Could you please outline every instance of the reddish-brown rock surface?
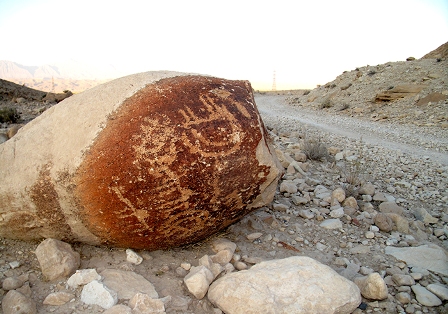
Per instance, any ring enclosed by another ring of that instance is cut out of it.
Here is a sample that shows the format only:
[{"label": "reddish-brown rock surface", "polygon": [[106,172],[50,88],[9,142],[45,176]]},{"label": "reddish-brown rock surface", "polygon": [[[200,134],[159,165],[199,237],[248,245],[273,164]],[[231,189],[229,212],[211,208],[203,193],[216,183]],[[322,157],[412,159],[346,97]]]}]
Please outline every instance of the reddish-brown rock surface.
[{"label": "reddish-brown rock surface", "polygon": [[[260,207],[272,201],[280,172],[267,141],[265,130],[254,101],[250,84],[245,81],[231,81],[210,77],[172,73],[147,73],[113,81],[65,100],[26,126],[11,140],[0,146],[0,172],[6,179],[0,186],[0,236],[27,239],[46,237],[105,244],[122,247],[157,249],[188,244],[201,240],[233,223],[255,208]],[[26,174],[12,173],[23,168]],[[118,87],[123,87],[124,93],[116,92]],[[31,161],[23,164],[26,154]],[[43,146],[42,136],[50,148]]]}]

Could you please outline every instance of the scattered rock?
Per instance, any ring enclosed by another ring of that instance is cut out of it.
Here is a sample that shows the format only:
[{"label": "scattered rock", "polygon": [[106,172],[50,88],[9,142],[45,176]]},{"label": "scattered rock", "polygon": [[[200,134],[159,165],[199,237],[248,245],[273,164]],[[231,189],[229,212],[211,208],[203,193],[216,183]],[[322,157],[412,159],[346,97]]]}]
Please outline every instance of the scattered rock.
[{"label": "scattered rock", "polygon": [[205,266],[199,266],[197,267],[192,267],[189,274],[184,278],[184,282],[189,292],[193,294],[197,299],[202,299],[208,291],[210,285],[214,278],[214,276],[210,270]]},{"label": "scattered rock", "polygon": [[138,265],[142,263],[143,259],[142,257],[132,250],[131,249],[127,249],[126,251],[127,261],[133,264]]},{"label": "scattered rock", "polygon": [[379,213],[375,216],[374,221],[375,225],[382,231],[386,232],[390,232],[393,228],[394,225],[392,219],[387,216],[388,215],[381,213]]},{"label": "scattered rock", "polygon": [[414,211],[414,213],[415,217],[419,220],[424,222],[426,224],[433,224],[438,222],[438,219],[433,217],[423,208],[419,208]]},{"label": "scattered rock", "polygon": [[414,293],[415,293],[417,301],[421,304],[425,306],[429,306],[429,307],[441,305],[442,301],[435,295],[429,291],[424,287],[419,285],[413,285],[411,288]]},{"label": "scattered rock", "polygon": [[13,277],[9,277],[5,278],[2,284],[2,288],[7,291],[12,290],[19,288],[23,285],[23,281],[19,278],[14,276]]},{"label": "scattered rock", "polygon": [[44,240],[40,243],[35,252],[43,274],[49,281],[68,277],[76,271],[80,264],[80,255],[72,249],[69,244],[52,238]]},{"label": "scattered rock", "polygon": [[265,261],[254,266],[249,270],[228,274],[215,281],[210,287],[208,294],[209,300],[227,314],[237,313],[334,313],[351,313],[360,304],[361,300],[359,289],[355,284],[340,276],[330,268],[310,258],[294,256],[280,260]]},{"label": "scattered rock", "polygon": [[382,300],[386,299],[388,295],[388,291],[387,286],[380,274],[376,273],[372,273],[365,277],[355,277],[354,280],[355,284],[359,287],[362,296],[368,299],[375,300]]},{"label": "scattered rock", "polygon": [[443,275],[448,277],[448,258],[444,250],[436,245],[432,244],[430,245],[423,245],[416,247],[408,247],[402,248],[389,246],[385,248],[385,253],[393,256],[397,259],[406,263],[410,267],[416,267],[429,270]]},{"label": "scattered rock", "polygon": [[152,298],[146,294],[141,293],[137,293],[130,299],[129,304],[134,314],[161,313],[165,313],[165,307],[163,301],[159,299]]},{"label": "scattered rock", "polygon": [[43,304],[46,305],[50,305],[57,306],[62,305],[66,303],[75,298],[75,295],[71,293],[60,291],[62,292],[57,292],[51,293],[44,299]]},{"label": "scattered rock", "polygon": [[93,304],[98,305],[105,309],[109,309],[116,304],[118,300],[117,293],[107,287],[102,283],[96,280],[94,280],[83,287],[81,294],[81,301],[87,304]]},{"label": "scattered rock", "polygon": [[324,220],[320,225],[322,228],[329,229],[341,229],[342,227],[342,222],[338,219],[326,219],[328,220]]},{"label": "scattered rock", "polygon": [[141,275],[138,274],[131,271],[120,270],[114,269],[105,269],[99,274],[104,278],[103,281],[104,285],[116,292],[119,299],[129,299],[133,297],[136,293],[143,293],[147,294],[150,298],[158,298],[159,296],[152,283],[150,282]]},{"label": "scattered rock", "polygon": [[399,286],[411,286],[415,284],[415,282],[412,276],[408,275],[400,274],[393,274],[392,276],[392,280]]},{"label": "scattered rock", "polygon": [[2,298],[2,306],[3,314],[36,314],[37,312],[36,303],[30,298],[15,290],[11,290]]},{"label": "scattered rock", "polygon": [[442,300],[448,300],[448,288],[439,284],[430,284],[426,286],[427,291],[428,290],[434,294],[439,298]]},{"label": "scattered rock", "polygon": [[83,270],[78,270],[67,280],[67,284],[68,286],[76,289],[78,286],[85,285],[89,283],[94,280],[101,280],[101,276],[99,275],[95,269],[81,269]]},{"label": "scattered rock", "polygon": [[134,314],[131,308],[125,305],[121,304],[118,304],[104,311],[103,314]]}]

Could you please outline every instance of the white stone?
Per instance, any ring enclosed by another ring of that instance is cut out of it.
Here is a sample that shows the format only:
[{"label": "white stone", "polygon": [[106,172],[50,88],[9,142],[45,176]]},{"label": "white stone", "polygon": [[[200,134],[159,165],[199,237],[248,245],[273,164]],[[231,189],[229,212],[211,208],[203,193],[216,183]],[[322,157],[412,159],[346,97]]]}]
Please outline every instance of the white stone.
[{"label": "white stone", "polygon": [[263,234],[259,232],[255,232],[257,233],[253,233],[249,234],[246,236],[248,240],[252,240],[250,241],[260,238]]},{"label": "white stone", "polygon": [[104,278],[103,283],[109,288],[117,292],[119,299],[126,299],[128,300],[134,296],[138,292],[147,294],[153,298],[158,298],[159,296],[152,283],[142,276],[134,272],[114,269],[106,269],[99,274]]},{"label": "white stone", "polygon": [[126,252],[127,261],[133,264],[138,265],[142,263],[143,259],[141,256],[132,250],[131,249],[127,249]]},{"label": "white stone", "polygon": [[342,229],[342,222],[338,219],[326,219],[328,220],[324,220],[320,225],[322,228],[329,229]]},{"label": "white stone", "polygon": [[249,270],[228,274],[220,278],[210,286],[208,294],[209,300],[227,314],[240,313],[297,313],[350,313],[355,310],[361,301],[359,288],[352,282],[339,275],[329,267],[307,257],[296,256],[278,260],[264,261],[254,266]]},{"label": "white stone", "polygon": [[237,245],[233,242],[224,238],[218,238],[211,243],[211,247],[214,252],[217,253],[220,251],[224,250],[228,250],[232,251],[232,255],[235,252]]},{"label": "white stone", "polygon": [[430,285],[426,286],[427,289],[438,297],[442,300],[448,300],[448,288],[439,284],[428,284]]},{"label": "white stone", "polygon": [[387,286],[385,282],[379,273],[372,273],[365,277],[354,277],[354,281],[360,289],[362,296],[368,299],[375,300],[382,300],[386,299],[388,295],[388,291]]},{"label": "white stone", "polygon": [[333,190],[331,197],[335,199],[340,203],[342,203],[345,199],[346,197],[345,190],[341,188],[336,188],[338,189]]},{"label": "white stone", "polygon": [[229,249],[225,249],[218,252],[214,255],[210,256],[210,257],[214,263],[217,263],[223,265],[227,264],[231,260],[233,256],[234,250]]},{"label": "white stone", "polygon": [[419,285],[413,285],[411,288],[414,293],[415,293],[417,301],[422,305],[431,307],[434,306],[438,306],[442,304],[442,301],[435,295],[429,291],[424,287]]},{"label": "white stone", "polygon": [[118,299],[116,292],[108,288],[102,283],[96,280],[95,280],[85,285],[81,293],[81,301],[87,304],[93,304],[101,306],[105,309],[109,309],[117,303]]},{"label": "white stone", "polygon": [[118,304],[104,311],[103,314],[134,314],[131,308],[125,305],[121,304]]},{"label": "white stone", "polygon": [[101,280],[101,276],[99,275],[95,269],[84,269],[80,270],[77,270],[67,281],[68,286],[72,287],[72,288],[76,289],[78,286],[87,284],[94,280]]},{"label": "white stone", "polygon": [[330,212],[330,216],[333,218],[341,218],[344,214],[344,209],[341,207],[339,207],[339,208],[331,210]]},{"label": "white stone", "polygon": [[375,235],[373,231],[369,231],[365,232],[365,237],[368,239],[372,239],[376,236]]},{"label": "white stone", "polygon": [[152,298],[146,294],[138,293],[132,297],[129,302],[129,306],[130,306],[134,314],[148,314],[165,313],[165,307],[163,301],[160,299],[156,299]]},{"label": "white stone", "polygon": [[299,216],[306,219],[313,219],[315,215],[315,214],[308,209],[303,209],[299,211]]},{"label": "white stone", "polygon": [[51,305],[55,306],[62,305],[73,299],[75,296],[74,294],[61,291],[59,292],[50,293],[44,300],[43,303],[45,305]]},{"label": "white stone", "polygon": [[36,249],[35,253],[39,262],[43,274],[49,281],[67,277],[74,273],[80,264],[80,255],[72,249],[69,244],[58,240],[49,238],[41,242]]},{"label": "white stone", "polygon": [[191,264],[187,262],[182,262],[180,266],[184,269],[188,271],[189,269],[190,271],[191,265]]},{"label": "white stone", "polygon": [[197,299],[202,299],[208,291],[209,286],[213,280],[214,276],[210,270],[206,266],[200,265],[202,266],[192,267],[189,274],[184,278],[184,282],[189,292],[193,294]]},{"label": "white stone", "polygon": [[426,269],[443,275],[448,277],[448,258],[443,249],[436,245],[432,244],[430,245],[424,245],[416,247],[389,247],[391,246],[385,248],[385,253],[394,256],[398,260],[403,261],[410,267],[416,267]]}]

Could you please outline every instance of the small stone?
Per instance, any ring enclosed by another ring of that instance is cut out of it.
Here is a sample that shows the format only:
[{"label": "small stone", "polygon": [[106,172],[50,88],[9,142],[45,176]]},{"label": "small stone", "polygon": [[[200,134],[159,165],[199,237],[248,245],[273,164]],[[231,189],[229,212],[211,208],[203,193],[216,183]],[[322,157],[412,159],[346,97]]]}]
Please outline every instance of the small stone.
[{"label": "small stone", "polygon": [[223,265],[227,264],[231,260],[233,256],[234,250],[229,249],[225,249],[220,251],[214,255],[210,256],[211,260],[215,263],[217,263]]},{"label": "small stone", "polygon": [[434,306],[438,306],[442,304],[442,301],[435,295],[429,291],[424,287],[419,285],[415,285],[411,286],[411,288],[414,293],[415,293],[417,301],[421,304],[425,306],[431,307]]},{"label": "small stone", "polygon": [[344,216],[344,208],[340,207],[339,208],[331,210],[330,213],[330,217],[335,218],[342,218],[340,217]]},{"label": "small stone", "polygon": [[17,277],[13,276],[14,277],[8,277],[4,279],[2,286],[3,290],[10,291],[8,290],[13,290],[19,288],[23,285],[23,281]]},{"label": "small stone", "polygon": [[243,270],[244,270],[248,268],[247,264],[243,262],[239,261],[234,264],[235,269],[240,270],[238,271]]},{"label": "small stone", "polygon": [[358,277],[354,278],[354,282],[360,288],[362,296],[368,299],[375,300],[382,300],[386,299],[388,295],[388,291],[387,286],[383,279],[379,273],[372,273],[365,277]]},{"label": "small stone", "polygon": [[360,269],[360,273],[363,275],[368,275],[374,272],[373,271],[371,268],[370,268],[363,266]]},{"label": "small stone", "polygon": [[81,285],[85,285],[89,283],[94,280],[100,280],[101,276],[99,275],[95,269],[83,269],[81,270],[77,270],[67,281],[68,286],[69,286],[75,289],[79,286]]},{"label": "small stone", "polygon": [[119,299],[124,299],[128,300],[134,296],[138,292],[147,294],[153,298],[159,298],[158,294],[154,287],[155,286],[144,277],[134,272],[116,269],[105,269],[99,274],[104,278],[103,281],[104,285],[117,293]]},{"label": "small stone", "polygon": [[184,269],[188,271],[190,270],[191,266],[191,264],[187,262],[182,262],[180,266]]},{"label": "small stone", "polygon": [[73,299],[75,296],[74,294],[65,292],[55,292],[50,294],[44,299],[43,304],[46,305],[51,305],[55,306],[62,305]]},{"label": "small stone", "polygon": [[[373,199],[374,201],[385,202],[391,202],[395,201],[395,198],[391,195],[385,193],[379,192],[380,193],[376,193],[373,195]],[[364,193],[362,194],[367,194],[365,193]]]},{"label": "small stone", "polygon": [[12,261],[14,262],[10,262],[9,264],[12,270],[13,269],[18,268],[20,266],[20,262],[18,261]]},{"label": "small stone", "polygon": [[375,233],[372,231],[369,231],[365,232],[365,237],[368,239],[373,239],[375,237]]},{"label": "small stone", "polygon": [[324,220],[320,225],[322,228],[329,229],[342,229],[342,222],[338,219],[326,219],[328,220]]},{"label": "small stone", "polygon": [[178,276],[181,277],[185,277],[188,273],[189,272],[181,267],[177,267],[175,271]]},{"label": "small stone", "polygon": [[342,204],[345,207],[347,207],[355,209],[359,209],[359,207],[356,200],[353,196],[349,196],[351,197],[346,198]]},{"label": "small stone", "polygon": [[87,304],[93,304],[98,305],[106,309],[110,308],[117,303],[118,299],[116,292],[108,288],[102,283],[96,280],[95,280],[85,285],[81,293],[81,301]]},{"label": "small stone", "polygon": [[259,232],[255,232],[257,233],[253,233],[249,234],[246,236],[248,240],[252,241],[261,237],[263,234]]},{"label": "small stone", "polygon": [[408,286],[415,285],[415,282],[413,278],[409,275],[397,274],[393,274],[392,277],[393,282],[399,286]]},{"label": "small stone", "polygon": [[408,220],[400,215],[393,213],[386,213],[387,216],[392,219],[393,223],[396,225],[397,231],[404,234],[408,234],[409,232],[409,224]]},{"label": "small stone", "polygon": [[359,190],[359,193],[362,195],[368,195],[373,196],[375,193],[375,187],[372,183],[368,182],[368,183],[363,184]]},{"label": "small stone", "polygon": [[298,195],[292,195],[291,198],[292,202],[296,205],[301,205],[309,203],[309,199],[304,197],[302,197]]},{"label": "small stone", "polygon": [[358,245],[350,249],[350,253],[355,254],[366,254],[370,252],[370,247],[368,246],[362,245]]},{"label": "small stone", "polygon": [[133,264],[138,265],[142,263],[143,259],[141,256],[132,250],[131,249],[127,249],[126,251],[127,261]]},{"label": "small stone", "polygon": [[30,298],[15,290],[11,290],[2,298],[2,309],[4,314],[36,314],[37,312],[36,303]]},{"label": "small stone", "polygon": [[404,208],[398,205],[394,202],[382,202],[379,206],[379,208],[380,212],[385,213],[393,213],[399,215],[403,215],[404,211]]},{"label": "small stone", "polygon": [[202,266],[192,267],[189,274],[184,278],[184,282],[189,292],[193,294],[197,299],[202,299],[208,291],[209,286],[213,280],[214,276],[210,270],[206,266]]},{"label": "small stone", "polygon": [[396,294],[395,297],[401,304],[407,304],[411,302],[411,297],[409,293],[405,292],[400,292]]},{"label": "small stone", "polygon": [[419,208],[414,211],[414,213],[415,217],[419,220],[424,222],[426,224],[433,224],[438,222],[438,219],[432,216],[423,208]]},{"label": "small stone", "polygon": [[296,184],[292,181],[286,180],[280,184],[280,192],[284,192],[292,194],[297,193],[298,189]]},{"label": "small stone", "polygon": [[299,210],[299,216],[305,219],[313,219],[315,216],[315,214],[308,209],[301,209],[303,210]]},{"label": "small stone", "polygon": [[411,274],[410,272],[410,276],[415,280],[421,280],[423,277],[422,273],[416,273],[412,272]]},{"label": "small stone", "polygon": [[434,294],[439,298],[442,300],[448,300],[448,288],[439,284],[430,284],[425,288],[427,289]]},{"label": "small stone", "polygon": [[382,231],[386,232],[390,232],[393,228],[393,223],[392,219],[387,216],[388,215],[381,213],[379,213],[375,216],[374,221],[375,225]]},{"label": "small stone", "polygon": [[335,199],[340,203],[342,203],[345,199],[346,197],[345,190],[341,188],[338,188],[332,191],[331,197]]},{"label": "small stone", "polygon": [[129,304],[134,314],[161,313],[165,313],[165,307],[163,301],[160,299],[154,299],[146,294],[141,293],[137,293],[135,296],[130,299]]},{"label": "small stone", "polygon": [[49,238],[41,242],[36,249],[35,252],[43,274],[48,280],[53,280],[67,277],[74,273],[80,264],[80,255],[72,249],[69,244],[58,240]]}]

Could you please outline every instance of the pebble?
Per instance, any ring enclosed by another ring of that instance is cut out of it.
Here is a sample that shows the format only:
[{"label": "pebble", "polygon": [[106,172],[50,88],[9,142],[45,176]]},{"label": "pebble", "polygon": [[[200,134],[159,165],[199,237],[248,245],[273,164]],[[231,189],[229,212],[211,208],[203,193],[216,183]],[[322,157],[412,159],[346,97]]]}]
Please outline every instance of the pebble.
[{"label": "pebble", "polygon": [[259,232],[255,232],[257,233],[253,233],[249,234],[246,236],[248,240],[252,241],[261,237],[263,234]]},{"label": "pebble", "polygon": [[15,277],[8,277],[4,279],[2,286],[3,290],[10,291],[8,290],[13,290],[19,288],[23,285],[23,281],[17,277],[13,276]]},{"label": "pebble", "polygon": [[415,293],[417,301],[421,304],[425,306],[429,306],[429,307],[441,305],[442,301],[434,294],[427,290],[426,288],[419,285],[415,285],[411,286],[411,288],[414,293]]},{"label": "pebble", "polygon": [[445,286],[438,284],[430,284],[426,286],[426,290],[427,289],[434,294],[439,298],[442,300],[448,300],[448,288]]},{"label": "pebble", "polygon": [[326,219],[328,220],[324,220],[320,225],[322,228],[329,229],[342,229],[342,222],[338,219]]},{"label": "pebble", "polygon": [[127,261],[133,264],[138,265],[142,263],[143,259],[143,257],[142,257],[134,251],[130,249],[127,249],[126,251],[126,255]]}]

